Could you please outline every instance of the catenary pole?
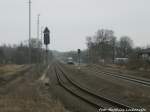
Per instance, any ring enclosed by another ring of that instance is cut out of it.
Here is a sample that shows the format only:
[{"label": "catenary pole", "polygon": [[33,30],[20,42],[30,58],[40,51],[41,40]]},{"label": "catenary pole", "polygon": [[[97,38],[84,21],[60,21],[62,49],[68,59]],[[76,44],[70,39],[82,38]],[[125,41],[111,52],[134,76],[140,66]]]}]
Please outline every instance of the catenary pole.
[{"label": "catenary pole", "polygon": [[40,14],[38,14],[37,17],[37,38],[39,41],[39,34],[40,22]]},{"label": "catenary pole", "polygon": [[31,64],[31,0],[29,0],[29,64]]},{"label": "catenary pole", "polygon": [[40,51],[41,47],[40,49],[41,45],[40,47],[40,40],[39,35],[40,31],[39,33],[40,29],[39,30],[40,26],[40,14],[38,14],[37,17],[37,40],[38,50],[37,59],[37,63],[40,63]]}]

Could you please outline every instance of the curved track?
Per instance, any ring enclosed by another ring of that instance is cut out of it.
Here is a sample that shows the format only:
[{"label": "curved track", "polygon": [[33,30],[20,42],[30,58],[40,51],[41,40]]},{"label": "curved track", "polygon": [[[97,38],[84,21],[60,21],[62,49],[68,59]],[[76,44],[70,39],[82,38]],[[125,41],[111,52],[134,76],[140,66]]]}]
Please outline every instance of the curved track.
[{"label": "curved track", "polygon": [[[132,109],[132,108],[128,106],[112,100],[107,98],[94,93],[94,92],[85,87],[81,86],[81,85],[70,78],[62,68],[60,65],[56,64],[55,63],[55,68],[54,66],[55,71],[58,81],[61,86],[72,94],[76,96],[82,100],[83,100],[89,104],[90,104],[96,108],[98,109],[101,108],[107,109],[111,108],[126,109]],[[107,112],[110,112],[108,109]]]}]

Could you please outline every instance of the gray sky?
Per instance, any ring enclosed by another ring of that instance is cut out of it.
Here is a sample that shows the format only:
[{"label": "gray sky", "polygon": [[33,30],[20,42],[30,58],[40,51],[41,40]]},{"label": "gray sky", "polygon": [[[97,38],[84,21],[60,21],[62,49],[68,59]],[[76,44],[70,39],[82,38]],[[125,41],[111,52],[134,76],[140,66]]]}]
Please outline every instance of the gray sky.
[{"label": "gray sky", "polygon": [[[115,35],[119,37],[123,35],[128,35],[133,39],[136,46],[145,46],[150,44],[150,0],[32,0],[32,37],[36,37],[36,32],[37,14],[40,13],[41,15],[40,19],[41,25],[49,27],[52,33],[51,36],[52,41],[50,47],[52,49],[63,51],[68,50],[75,50],[79,48],[84,49],[86,48],[86,42],[85,37],[94,35],[98,29],[103,28],[111,29],[115,31]],[[15,43],[19,43],[20,41],[28,39],[28,0],[0,0],[0,44],[7,43],[13,44]]]}]

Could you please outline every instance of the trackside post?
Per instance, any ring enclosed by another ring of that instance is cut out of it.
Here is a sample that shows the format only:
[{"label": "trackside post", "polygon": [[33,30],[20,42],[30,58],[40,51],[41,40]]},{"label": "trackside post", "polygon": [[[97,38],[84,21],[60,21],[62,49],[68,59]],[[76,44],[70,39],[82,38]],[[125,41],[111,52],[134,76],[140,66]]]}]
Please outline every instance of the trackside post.
[{"label": "trackside post", "polygon": [[44,32],[44,43],[46,47],[46,65],[48,65],[49,61],[48,56],[49,52],[48,54],[48,46],[50,43],[50,29],[49,31],[48,27],[45,28],[43,34]]}]

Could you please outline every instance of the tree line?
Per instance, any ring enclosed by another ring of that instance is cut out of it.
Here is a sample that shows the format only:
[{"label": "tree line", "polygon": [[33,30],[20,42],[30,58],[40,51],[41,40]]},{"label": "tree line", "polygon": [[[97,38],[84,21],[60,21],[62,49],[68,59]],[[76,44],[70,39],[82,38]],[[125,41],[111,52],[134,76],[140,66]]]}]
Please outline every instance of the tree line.
[{"label": "tree line", "polygon": [[[21,42],[19,45],[12,45],[14,46],[9,45],[5,45],[5,44],[0,46],[0,64],[27,64],[32,63],[30,64],[37,63],[44,63],[45,57],[46,59],[46,54],[44,49],[42,48],[42,44],[40,40],[32,38],[30,42],[30,52],[31,52],[29,56],[29,50],[28,41]],[[53,53],[49,52],[49,57],[52,58],[52,54]],[[30,59],[29,57],[30,55]]]},{"label": "tree line", "polygon": [[123,36],[119,38],[121,39],[117,40],[117,38],[114,34],[114,31],[112,30],[105,29],[101,29],[99,30],[98,30],[94,36],[89,36],[86,38],[88,51],[89,60],[94,63],[98,62],[102,60],[104,60],[106,62],[111,62],[116,58],[114,57],[123,58],[128,58],[133,51],[133,43],[132,39],[128,36]]},{"label": "tree line", "polygon": [[[87,50],[82,50],[80,56],[81,54],[81,62],[86,63],[98,63],[102,60],[105,60],[105,62],[109,63],[113,61],[115,57],[124,58],[128,58],[133,52],[133,43],[132,39],[128,36],[122,36],[118,41],[117,38],[114,34],[114,31],[112,30],[105,29],[101,29],[97,31],[95,35],[86,37]],[[78,62],[78,56],[77,51],[68,51],[70,52],[65,52],[55,53],[53,53],[58,55],[54,55],[60,59],[60,60],[67,61],[67,57],[72,57],[75,62]]]},{"label": "tree line", "polygon": [[[150,61],[144,60],[141,58],[139,58],[139,54],[138,53],[144,48],[140,47],[135,47],[132,39],[128,36],[122,36],[119,38],[116,37],[115,34],[113,30],[105,29],[99,29],[95,34],[95,35],[86,37],[86,41],[87,49],[81,51],[81,62],[84,63],[114,63],[114,60],[117,58],[124,58],[128,59],[127,67],[134,69],[142,67],[149,67],[150,63]],[[75,62],[78,62],[78,56],[77,51],[69,51],[71,52],[66,52],[60,53],[55,57],[59,57],[60,60],[67,61],[67,57],[72,57]]]}]

